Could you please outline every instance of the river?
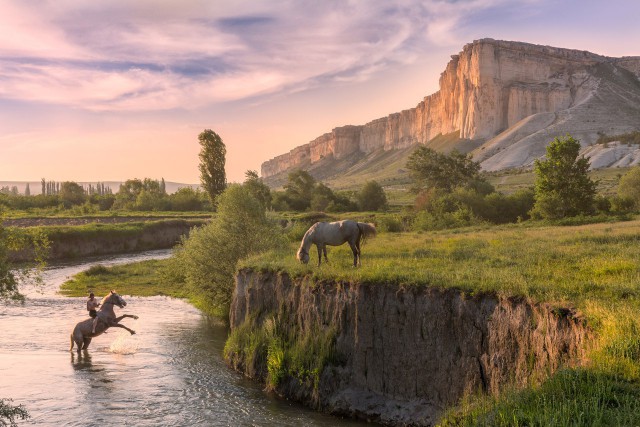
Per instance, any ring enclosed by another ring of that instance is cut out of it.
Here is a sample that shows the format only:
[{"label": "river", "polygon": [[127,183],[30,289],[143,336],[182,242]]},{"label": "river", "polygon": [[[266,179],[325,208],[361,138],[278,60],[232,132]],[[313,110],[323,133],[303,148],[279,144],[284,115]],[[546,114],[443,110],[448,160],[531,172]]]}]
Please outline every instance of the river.
[{"label": "river", "polygon": [[75,323],[86,318],[85,298],[67,298],[57,294],[60,284],[71,276],[96,264],[108,265],[169,256],[169,251],[152,251],[146,253],[98,258],[50,266],[43,272],[44,286],[22,285],[21,290],[27,297],[26,303],[0,303],[0,398],[13,398],[13,405],[24,404],[32,417],[20,425],[67,426],[111,425],[116,426],[334,426],[363,424],[318,413],[265,392],[260,385],[244,378],[226,366],[221,355],[228,331],[226,327],[211,320],[183,301],[165,297],[125,297],[128,304],[124,309],[116,309],[117,314],[136,314],[139,320],[125,319],[121,322],[137,332],[132,336],[122,329],[113,329],[92,341],[88,353],[78,357],[75,351],[69,353],[70,333]]}]

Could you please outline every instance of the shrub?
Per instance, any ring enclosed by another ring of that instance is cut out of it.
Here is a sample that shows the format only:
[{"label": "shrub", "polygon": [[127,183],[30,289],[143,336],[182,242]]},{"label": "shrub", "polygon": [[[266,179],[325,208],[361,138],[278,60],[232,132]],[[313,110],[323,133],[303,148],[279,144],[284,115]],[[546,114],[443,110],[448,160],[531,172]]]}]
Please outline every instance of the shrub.
[{"label": "shrub", "polygon": [[275,224],[267,219],[264,208],[251,194],[246,188],[238,185],[231,185],[218,198],[218,215],[208,224],[202,227],[193,229],[188,237],[177,247],[169,264],[167,275],[174,279],[182,277],[191,294],[200,296],[194,303],[207,312],[227,319],[234,282],[233,277],[238,261],[250,255],[279,246],[284,241]]}]

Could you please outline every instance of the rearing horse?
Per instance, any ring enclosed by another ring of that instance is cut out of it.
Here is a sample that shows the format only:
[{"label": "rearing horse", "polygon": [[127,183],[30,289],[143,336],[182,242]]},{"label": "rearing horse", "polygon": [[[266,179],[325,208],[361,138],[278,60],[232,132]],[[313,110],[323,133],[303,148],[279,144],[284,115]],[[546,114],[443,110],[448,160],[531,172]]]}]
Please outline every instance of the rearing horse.
[{"label": "rearing horse", "polygon": [[138,320],[138,316],[126,314],[119,317],[115,316],[114,305],[122,308],[127,305],[123,298],[112,290],[108,295],[103,298],[100,309],[97,314],[98,321],[96,326],[95,333],[92,333],[93,322],[92,318],[77,323],[70,336],[71,342],[70,352],[76,343],[77,347],[77,351],[79,355],[82,350],[86,350],[91,342],[92,338],[100,335],[106,331],[109,327],[117,327],[125,329],[133,335],[134,331],[119,323],[123,318],[128,317]]},{"label": "rearing horse", "polygon": [[363,239],[370,236],[375,236],[376,230],[374,224],[357,222],[352,220],[345,220],[330,223],[322,222],[318,222],[311,226],[305,234],[302,240],[301,245],[296,255],[297,259],[304,264],[308,263],[310,258],[309,251],[312,244],[316,245],[318,253],[318,267],[321,264],[322,254],[324,254],[325,262],[328,262],[326,245],[338,246],[348,242],[354,255],[354,259],[353,263],[354,267],[360,265],[360,244]]}]

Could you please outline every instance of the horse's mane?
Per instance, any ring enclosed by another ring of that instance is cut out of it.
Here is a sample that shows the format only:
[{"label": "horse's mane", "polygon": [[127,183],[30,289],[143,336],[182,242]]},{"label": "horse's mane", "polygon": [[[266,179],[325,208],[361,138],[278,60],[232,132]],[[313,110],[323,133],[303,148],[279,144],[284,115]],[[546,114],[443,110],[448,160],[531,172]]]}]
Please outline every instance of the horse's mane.
[{"label": "horse's mane", "polygon": [[105,304],[111,296],[117,294],[113,291],[111,291],[104,297],[103,298],[101,302],[101,306]]}]

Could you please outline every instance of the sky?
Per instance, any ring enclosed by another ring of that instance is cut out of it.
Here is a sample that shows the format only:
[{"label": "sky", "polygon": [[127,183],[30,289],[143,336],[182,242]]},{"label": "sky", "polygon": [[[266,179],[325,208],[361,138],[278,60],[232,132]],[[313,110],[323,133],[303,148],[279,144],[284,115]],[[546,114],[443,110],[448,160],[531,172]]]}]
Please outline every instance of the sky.
[{"label": "sky", "polygon": [[452,55],[474,40],[486,37],[585,50],[608,56],[640,56],[640,0],[297,0],[132,0],[0,0],[0,181],[121,181],[134,178],[149,178],[191,184],[199,183],[198,134],[208,128],[220,134],[227,148],[226,169],[228,182],[241,182],[247,169],[260,171],[261,163],[310,141],[338,126],[362,124],[417,105],[424,97],[438,91],[438,78]]}]

